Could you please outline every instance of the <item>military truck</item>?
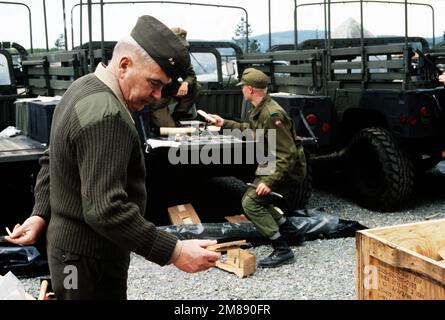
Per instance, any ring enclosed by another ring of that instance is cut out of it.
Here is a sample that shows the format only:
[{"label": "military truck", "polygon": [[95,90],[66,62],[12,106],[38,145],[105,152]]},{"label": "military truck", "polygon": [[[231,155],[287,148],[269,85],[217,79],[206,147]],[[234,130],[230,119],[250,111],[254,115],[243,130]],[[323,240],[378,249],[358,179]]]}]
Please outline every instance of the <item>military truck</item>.
[{"label": "military truck", "polygon": [[[30,53],[17,43],[2,42],[0,49],[0,72],[7,80],[0,87],[0,99],[2,114],[0,118],[2,129],[7,126],[15,126],[26,134],[8,138],[0,138],[0,170],[4,178],[3,191],[6,211],[13,211],[5,223],[14,223],[29,214],[33,201],[32,190],[39,167],[37,161],[49,142],[52,114],[57,102],[53,101],[42,102],[16,103],[20,98],[50,97],[61,96],[74,80],[94,70],[96,65],[101,62],[108,63],[116,41],[90,41],[68,50],[53,52]],[[210,222],[221,221],[222,215],[242,214],[241,197],[247,186],[243,183],[253,181],[256,164],[244,161],[240,164],[218,162],[210,164],[196,163],[173,165],[168,161],[168,154],[172,148],[166,138],[155,136],[150,128],[147,109],[135,115],[135,122],[141,137],[146,157],[147,175],[148,203],[147,209],[150,216],[150,220],[158,224],[168,224],[167,207],[191,201],[200,212],[210,212],[206,220]],[[241,120],[246,109],[240,88],[233,85],[238,82],[240,72],[238,64],[234,63],[244,52],[236,45],[229,42],[190,41],[190,52],[192,61],[203,89],[197,102],[197,107],[206,111],[219,114],[228,119]],[[217,145],[219,149],[243,150],[254,142],[207,133],[204,123],[198,123],[203,134],[182,139],[180,148],[190,151],[197,141],[200,149],[209,144]],[[311,194],[311,175],[309,175],[303,186],[277,204],[287,212],[305,206]],[[153,147],[156,139],[156,146],[165,143],[162,147]]]},{"label": "military truck", "polygon": [[[413,191],[416,174],[434,167],[442,158],[442,152],[445,148],[445,88],[437,80],[438,70],[437,65],[443,62],[445,55],[443,47],[430,48],[426,40],[419,37],[408,37],[407,16],[405,16],[405,37],[364,38],[362,33],[360,38],[350,39],[331,39],[328,25],[325,39],[314,39],[298,44],[275,46],[267,53],[244,54],[237,63],[243,67],[253,66],[269,74],[272,81],[272,91],[288,93],[274,98],[283,105],[303,110],[306,120],[318,137],[318,144],[309,149],[314,160],[333,158],[341,161],[356,200],[365,207],[379,211],[391,211],[406,203]],[[325,2],[325,21],[330,21],[330,2]],[[361,4],[361,30],[363,30],[363,1],[355,1]],[[405,14],[409,4],[405,1]]]}]

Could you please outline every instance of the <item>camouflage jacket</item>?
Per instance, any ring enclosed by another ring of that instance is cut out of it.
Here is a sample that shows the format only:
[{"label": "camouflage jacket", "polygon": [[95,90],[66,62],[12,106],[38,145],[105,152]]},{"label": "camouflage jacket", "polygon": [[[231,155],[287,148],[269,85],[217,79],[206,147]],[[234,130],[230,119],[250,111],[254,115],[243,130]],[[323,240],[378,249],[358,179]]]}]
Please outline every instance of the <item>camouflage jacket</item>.
[{"label": "camouflage jacket", "polygon": [[[249,110],[249,122],[240,123],[230,120],[225,120],[223,128],[228,129],[238,129],[242,130],[249,129],[253,129],[257,143],[261,141],[258,129],[264,129],[265,154],[271,153],[275,155],[276,159],[275,166],[270,170],[267,163],[259,165],[256,174],[260,180],[272,189],[275,189],[287,181],[292,180],[301,183],[306,175],[306,161],[302,145],[301,140],[296,134],[293,121],[287,114],[283,108],[268,95],[266,95],[259,105]],[[269,130],[275,130],[276,134],[276,150],[269,150],[267,146],[272,145],[268,140]]]}]

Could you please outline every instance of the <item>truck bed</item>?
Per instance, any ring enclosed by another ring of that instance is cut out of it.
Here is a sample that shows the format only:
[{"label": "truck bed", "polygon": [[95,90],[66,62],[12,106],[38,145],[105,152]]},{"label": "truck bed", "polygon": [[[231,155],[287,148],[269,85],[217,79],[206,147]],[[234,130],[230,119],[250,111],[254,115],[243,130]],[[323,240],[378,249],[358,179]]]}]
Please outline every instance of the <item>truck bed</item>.
[{"label": "truck bed", "polygon": [[40,158],[47,146],[46,144],[43,144],[26,136],[20,135],[19,136],[4,138],[0,138],[0,163],[4,163],[22,161],[36,160]]}]

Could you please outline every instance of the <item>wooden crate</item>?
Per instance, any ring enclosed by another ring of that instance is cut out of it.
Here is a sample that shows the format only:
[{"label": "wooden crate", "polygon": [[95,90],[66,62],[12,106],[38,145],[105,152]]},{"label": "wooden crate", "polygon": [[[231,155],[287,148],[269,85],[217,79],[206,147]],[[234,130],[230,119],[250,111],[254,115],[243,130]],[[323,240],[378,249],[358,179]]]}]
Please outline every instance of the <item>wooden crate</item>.
[{"label": "wooden crate", "polygon": [[444,259],[445,235],[445,219],[424,222],[365,230],[357,232],[356,241],[356,290],[357,298],[369,300],[378,299],[445,299],[445,263]]},{"label": "wooden crate", "polygon": [[201,222],[199,218],[199,217],[191,204],[180,204],[182,205],[178,205],[171,207],[168,208],[168,212],[170,220],[174,225],[189,224],[200,224]]},{"label": "wooden crate", "polygon": [[235,249],[231,249],[227,251],[227,256],[225,260],[216,261],[216,267],[227,271],[236,274],[240,278],[248,277],[256,271],[256,256],[247,250],[237,248]]}]

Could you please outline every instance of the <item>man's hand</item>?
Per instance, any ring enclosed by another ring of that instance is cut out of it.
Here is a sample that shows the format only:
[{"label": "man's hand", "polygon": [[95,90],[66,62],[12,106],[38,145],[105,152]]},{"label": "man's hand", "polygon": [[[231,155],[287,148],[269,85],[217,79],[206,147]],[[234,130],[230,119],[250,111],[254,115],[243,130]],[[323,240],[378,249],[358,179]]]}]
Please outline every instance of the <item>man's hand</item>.
[{"label": "man's hand", "polygon": [[182,97],[186,95],[187,95],[188,91],[188,83],[184,81],[180,86],[177,92],[176,96],[178,97]]},{"label": "man's hand", "polygon": [[256,191],[257,195],[260,196],[264,196],[269,194],[272,190],[264,183],[261,183],[257,186]]},{"label": "man's hand", "polygon": [[46,225],[46,221],[42,218],[38,216],[32,216],[27,219],[22,225],[16,224],[13,231],[10,236],[5,236],[6,240],[12,243],[20,245],[30,245],[35,243],[43,232]]},{"label": "man's hand", "polygon": [[204,249],[208,246],[218,242],[214,240],[183,240],[182,243],[182,248],[180,254],[174,263],[177,268],[183,271],[191,273],[202,271],[215,266],[215,262],[220,259],[220,255],[221,254]]},{"label": "man's hand", "polygon": [[445,74],[443,71],[441,75],[439,75],[438,80],[444,84],[445,86]]},{"label": "man's hand", "polygon": [[209,114],[212,119],[208,119],[208,123],[209,122],[214,125],[220,127],[222,127],[224,123],[224,119],[218,115],[214,114]]}]

